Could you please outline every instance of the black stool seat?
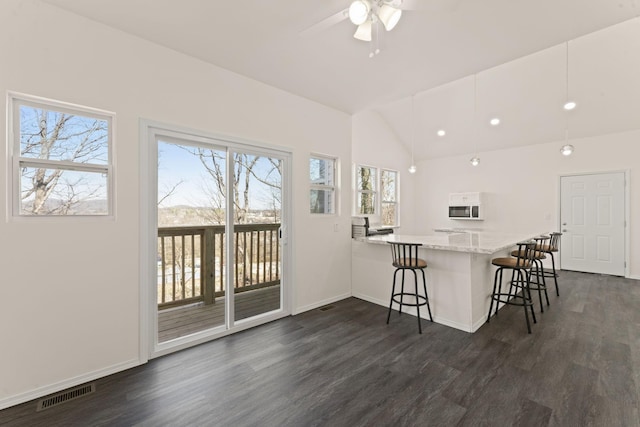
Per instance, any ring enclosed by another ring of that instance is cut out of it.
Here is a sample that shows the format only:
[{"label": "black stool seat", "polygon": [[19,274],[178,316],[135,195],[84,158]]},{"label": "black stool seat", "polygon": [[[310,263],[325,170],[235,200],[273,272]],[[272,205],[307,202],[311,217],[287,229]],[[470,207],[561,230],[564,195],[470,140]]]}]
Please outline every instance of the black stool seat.
[{"label": "black stool seat", "polygon": [[[487,321],[489,324],[493,308],[495,302],[495,315],[497,315],[500,304],[523,306],[528,333],[531,333],[531,329],[528,310],[530,310],[534,324],[536,321],[530,289],[530,273],[535,261],[533,252],[536,244],[534,240],[526,242],[521,242],[517,244],[516,257],[504,257],[492,259],[491,264],[498,267],[495,273],[493,290],[490,296],[491,301]],[[508,293],[502,291],[502,280],[504,270],[512,270],[512,276]]]},{"label": "black stool seat", "polygon": [[[427,266],[426,261],[418,257],[418,249],[422,244],[389,242],[391,246],[392,254],[392,264],[396,269],[394,273],[391,297],[387,319],[387,324],[389,324],[393,303],[399,304],[398,313],[401,314],[403,305],[416,307],[417,313],[419,332],[421,335],[422,331],[421,324],[420,307],[426,305],[428,310],[430,320],[433,322],[426,285],[426,279],[424,271]],[[405,291],[404,284],[404,275],[407,270],[412,271],[414,275],[414,292]],[[402,271],[402,280],[400,292],[396,292],[396,279],[398,271]],[[419,290],[417,270],[421,270],[424,294],[420,294]],[[410,298],[409,302],[405,301],[405,297]]]}]

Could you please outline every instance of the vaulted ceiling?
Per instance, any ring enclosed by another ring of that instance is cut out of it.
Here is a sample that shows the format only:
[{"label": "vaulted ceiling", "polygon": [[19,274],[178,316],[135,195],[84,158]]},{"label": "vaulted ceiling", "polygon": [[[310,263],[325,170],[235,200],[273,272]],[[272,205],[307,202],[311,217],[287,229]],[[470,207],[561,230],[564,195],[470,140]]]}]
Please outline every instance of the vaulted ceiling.
[{"label": "vaulted ceiling", "polygon": [[[304,31],[347,8],[351,0],[247,0],[237,1],[199,0],[43,0],[48,3],[229,70],[348,113],[373,109],[405,145],[415,145],[417,158],[427,158],[563,139],[568,118],[560,107],[566,95],[567,40],[569,42],[570,86],[575,94],[604,79],[614,78],[596,91],[581,93],[579,109],[572,113],[572,135],[579,136],[637,128],[640,93],[638,80],[640,47],[640,0],[406,0],[415,10],[406,10],[396,28],[389,32],[380,29],[378,40],[372,44],[354,39],[355,26],[347,19],[316,31]],[[503,122],[498,128],[485,126],[486,120],[498,114]],[[595,40],[590,34],[620,23]],[[434,134],[440,127],[448,131],[442,139]],[[381,52],[370,59],[369,52],[378,46]],[[635,117],[627,109],[635,108]]]}]

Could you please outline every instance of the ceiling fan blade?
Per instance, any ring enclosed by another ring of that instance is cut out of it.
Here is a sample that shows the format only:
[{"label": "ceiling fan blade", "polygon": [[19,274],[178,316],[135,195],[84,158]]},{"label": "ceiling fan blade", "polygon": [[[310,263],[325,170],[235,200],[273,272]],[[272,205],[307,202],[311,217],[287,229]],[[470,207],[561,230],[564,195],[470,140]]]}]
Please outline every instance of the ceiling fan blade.
[{"label": "ceiling fan blade", "polygon": [[461,0],[401,0],[400,8],[404,10],[430,11],[435,12],[439,12],[454,11],[458,6]]},{"label": "ceiling fan blade", "polygon": [[336,13],[309,27],[299,33],[302,36],[311,36],[327,29],[332,26],[337,24],[342,21],[348,18],[348,8]]}]

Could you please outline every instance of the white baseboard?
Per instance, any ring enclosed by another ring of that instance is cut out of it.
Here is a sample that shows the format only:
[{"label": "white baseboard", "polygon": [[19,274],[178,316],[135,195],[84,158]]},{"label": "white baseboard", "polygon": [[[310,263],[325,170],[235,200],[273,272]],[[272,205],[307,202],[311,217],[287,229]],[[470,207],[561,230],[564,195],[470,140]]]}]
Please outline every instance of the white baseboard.
[{"label": "white baseboard", "polygon": [[635,276],[635,275],[633,276],[631,275],[626,277],[629,279],[638,280],[640,280],[640,276]]},{"label": "white baseboard", "polygon": [[388,307],[389,301],[390,300],[384,300],[386,301],[376,299],[366,295],[355,292],[354,294],[353,292],[353,297],[369,302],[386,307]]},{"label": "white baseboard", "polygon": [[16,395],[0,399],[0,410],[4,409],[36,399],[73,387],[92,381],[138,366],[142,364],[138,359],[128,361],[71,378],[55,383],[47,385]]},{"label": "white baseboard", "polygon": [[484,316],[472,325],[472,329],[468,332],[475,332],[486,323],[486,316]]},{"label": "white baseboard", "polygon": [[352,296],[350,292],[348,293],[334,297],[318,302],[297,308],[292,311],[292,314],[295,315],[308,311],[330,304],[341,300],[349,298]]}]

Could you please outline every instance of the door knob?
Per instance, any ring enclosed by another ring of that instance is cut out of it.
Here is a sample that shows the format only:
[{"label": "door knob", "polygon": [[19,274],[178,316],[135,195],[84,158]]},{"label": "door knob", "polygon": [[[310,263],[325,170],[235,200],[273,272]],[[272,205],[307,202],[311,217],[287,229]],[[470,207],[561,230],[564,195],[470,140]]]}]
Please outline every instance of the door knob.
[{"label": "door knob", "polygon": [[568,225],[567,224],[566,222],[561,224],[564,226]]},{"label": "door knob", "polygon": [[566,233],[568,230],[567,229],[563,229],[562,232]]}]

